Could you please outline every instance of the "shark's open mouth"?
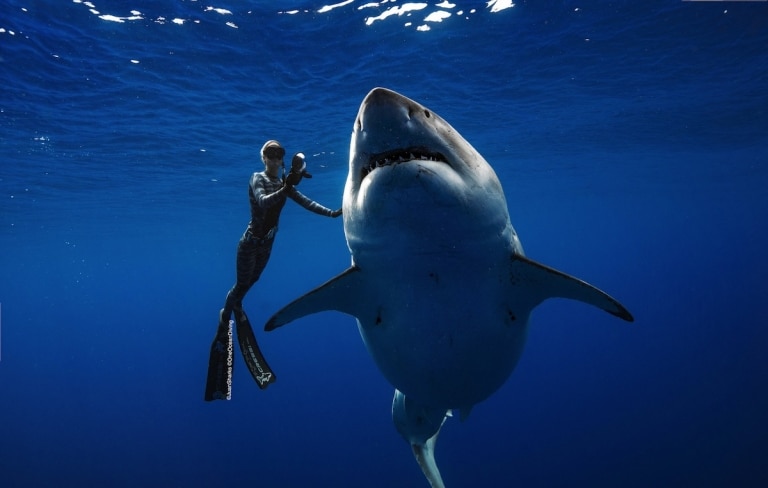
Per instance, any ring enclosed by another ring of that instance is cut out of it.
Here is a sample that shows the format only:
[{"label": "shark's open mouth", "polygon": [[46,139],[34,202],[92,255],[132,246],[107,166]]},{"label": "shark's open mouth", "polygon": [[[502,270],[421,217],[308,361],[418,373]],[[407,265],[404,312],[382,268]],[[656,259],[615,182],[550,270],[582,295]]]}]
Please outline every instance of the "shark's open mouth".
[{"label": "shark's open mouth", "polygon": [[362,168],[361,173],[361,180],[367,176],[372,171],[377,168],[415,160],[428,161],[433,161],[447,163],[447,159],[440,153],[432,152],[420,147],[412,147],[408,148],[392,150],[372,155],[367,166]]}]

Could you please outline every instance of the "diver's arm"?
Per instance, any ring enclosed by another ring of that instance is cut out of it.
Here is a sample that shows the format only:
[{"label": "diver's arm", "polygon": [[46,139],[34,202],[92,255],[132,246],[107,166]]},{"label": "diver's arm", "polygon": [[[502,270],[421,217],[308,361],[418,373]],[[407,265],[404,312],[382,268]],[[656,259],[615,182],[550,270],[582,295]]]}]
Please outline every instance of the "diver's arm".
[{"label": "diver's arm", "polygon": [[289,187],[285,185],[278,186],[265,179],[260,173],[254,173],[250,181],[251,191],[259,207],[264,208],[269,208],[284,201],[289,192]]},{"label": "diver's arm", "polygon": [[310,211],[320,215],[331,217],[337,217],[341,214],[341,210],[332,210],[314,201],[301,193],[292,186],[285,186],[289,189],[287,195],[301,206]]}]

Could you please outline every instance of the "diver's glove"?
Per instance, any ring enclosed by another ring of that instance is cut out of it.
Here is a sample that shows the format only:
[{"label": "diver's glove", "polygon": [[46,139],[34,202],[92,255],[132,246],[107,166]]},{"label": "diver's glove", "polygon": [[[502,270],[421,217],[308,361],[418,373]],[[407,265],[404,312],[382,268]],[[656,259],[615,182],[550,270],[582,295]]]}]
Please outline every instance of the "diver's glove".
[{"label": "diver's glove", "polygon": [[286,186],[296,186],[299,184],[303,177],[310,178],[313,176],[306,171],[306,164],[303,153],[298,153],[293,156],[291,164],[291,169],[285,180]]},{"label": "diver's glove", "polygon": [[342,215],[342,210],[340,207],[339,209],[332,211],[330,215],[332,218],[336,218]]}]

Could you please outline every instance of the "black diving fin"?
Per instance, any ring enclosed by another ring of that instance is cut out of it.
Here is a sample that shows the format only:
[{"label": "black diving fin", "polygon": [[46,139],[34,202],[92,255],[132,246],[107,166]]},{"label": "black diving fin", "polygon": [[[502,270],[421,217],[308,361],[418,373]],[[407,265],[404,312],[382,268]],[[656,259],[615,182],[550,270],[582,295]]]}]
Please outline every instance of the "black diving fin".
[{"label": "black diving fin", "polygon": [[232,374],[234,361],[233,354],[233,331],[234,321],[230,320],[220,320],[216,335],[211,346],[205,394],[204,401],[211,401],[219,399],[226,400],[231,399]]},{"label": "black diving fin", "polygon": [[244,311],[241,309],[234,311],[238,342],[245,361],[250,372],[260,389],[264,389],[272,383],[276,381],[276,377],[263,356],[258,345],[251,325]]}]

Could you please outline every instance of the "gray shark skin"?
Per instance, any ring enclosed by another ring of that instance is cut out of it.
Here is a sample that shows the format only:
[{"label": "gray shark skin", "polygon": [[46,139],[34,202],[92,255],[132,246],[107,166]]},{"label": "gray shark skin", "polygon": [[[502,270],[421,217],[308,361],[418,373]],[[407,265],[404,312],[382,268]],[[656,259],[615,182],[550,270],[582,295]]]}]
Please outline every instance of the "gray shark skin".
[{"label": "gray shark skin", "polygon": [[383,375],[396,388],[391,412],[398,432],[409,442],[424,474],[433,487],[444,487],[434,456],[434,444],[444,420],[455,409],[465,418],[473,406],[489,397],[506,381],[520,358],[525,343],[531,310],[549,297],[562,297],[586,302],[629,322],[634,318],[618,301],[583,281],[526,258],[519,239],[510,222],[505,196],[495,172],[480,154],[442,118],[416,102],[385,88],[375,88],[364,98],[354,123],[350,147],[349,171],[343,197],[344,232],[352,257],[352,267],[281,309],[264,326],[269,331],[304,316],[326,310],[336,310],[356,317],[363,342]]}]

